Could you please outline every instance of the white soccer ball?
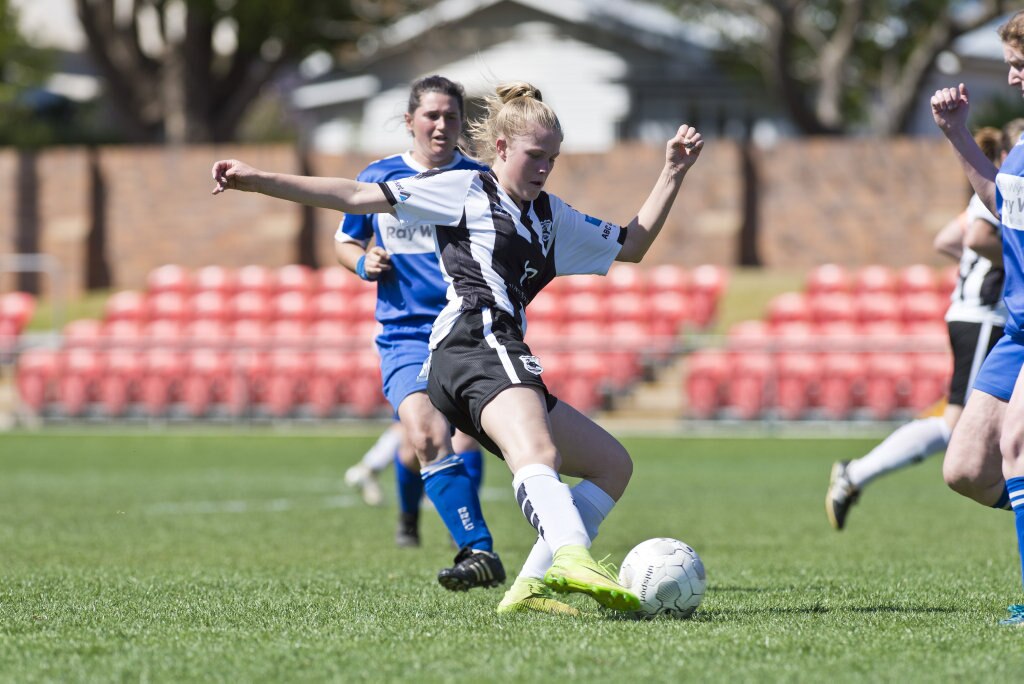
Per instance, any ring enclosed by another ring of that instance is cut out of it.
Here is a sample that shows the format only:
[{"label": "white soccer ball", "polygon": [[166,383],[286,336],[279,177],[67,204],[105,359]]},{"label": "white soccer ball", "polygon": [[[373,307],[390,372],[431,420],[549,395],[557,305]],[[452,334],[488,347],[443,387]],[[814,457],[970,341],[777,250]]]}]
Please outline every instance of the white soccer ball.
[{"label": "white soccer ball", "polygon": [[702,601],[706,585],[706,577],[703,563],[693,548],[681,541],[669,538],[653,538],[640,543],[626,555],[619,572],[619,583],[639,597],[642,607],[634,614],[642,619],[664,614],[676,618],[685,618],[691,616]]}]

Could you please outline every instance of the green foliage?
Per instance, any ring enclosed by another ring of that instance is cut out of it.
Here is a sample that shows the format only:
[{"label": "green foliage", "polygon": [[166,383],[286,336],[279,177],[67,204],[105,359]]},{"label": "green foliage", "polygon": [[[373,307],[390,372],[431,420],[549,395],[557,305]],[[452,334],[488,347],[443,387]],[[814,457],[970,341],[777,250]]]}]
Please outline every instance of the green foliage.
[{"label": "green foliage", "polygon": [[[626,439],[636,463],[632,484],[595,543],[595,554],[622,558],[633,544],[652,536],[678,536],[698,549],[708,569],[708,595],[694,620],[638,623],[603,614],[585,599],[571,599],[585,614],[578,619],[495,615],[500,590],[450,594],[437,587],[433,575],[454,555],[437,515],[425,510],[421,550],[393,547],[394,501],[376,509],[364,508],[340,482],[343,469],[354,462],[374,438],[251,432],[247,435],[59,434],[0,435],[0,679],[7,681],[457,681],[475,675],[506,682],[1015,681],[1024,667],[1019,631],[996,627],[1007,603],[1020,601],[1020,577],[1011,515],[974,505],[944,488],[938,458],[873,483],[840,535],[829,528],[822,506],[830,461],[863,454],[873,439]],[[484,506],[501,555],[512,572],[523,561],[535,537],[513,501],[508,471],[491,458],[483,490]]]},{"label": "green foliage", "polygon": [[45,118],[37,115],[29,100],[29,95],[43,83],[52,66],[52,54],[48,51],[30,47],[21,36],[18,30],[18,14],[8,0],[0,0],[0,145],[38,146],[50,142],[53,138],[53,130]]}]

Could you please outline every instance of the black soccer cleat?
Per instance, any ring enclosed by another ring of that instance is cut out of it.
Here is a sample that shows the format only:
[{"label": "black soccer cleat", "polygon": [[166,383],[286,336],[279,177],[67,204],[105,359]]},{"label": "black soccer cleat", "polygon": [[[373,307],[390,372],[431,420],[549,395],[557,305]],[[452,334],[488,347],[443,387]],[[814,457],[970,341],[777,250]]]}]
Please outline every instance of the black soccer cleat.
[{"label": "black soccer cleat", "polygon": [[831,471],[829,487],[826,497],[826,513],[832,527],[837,530],[843,530],[850,507],[859,499],[860,491],[850,480],[847,473],[847,468],[849,461],[839,461],[834,463]]},{"label": "black soccer cleat", "polygon": [[452,591],[465,591],[477,587],[492,588],[504,583],[506,576],[504,568],[497,554],[491,552],[464,547],[455,557],[453,567],[440,570],[437,576],[438,582],[446,589]]},{"label": "black soccer cleat", "polygon": [[401,548],[410,548],[419,547],[421,543],[420,539],[418,521],[418,515],[405,513],[401,513],[399,519],[399,523],[396,531],[395,540],[396,545]]}]

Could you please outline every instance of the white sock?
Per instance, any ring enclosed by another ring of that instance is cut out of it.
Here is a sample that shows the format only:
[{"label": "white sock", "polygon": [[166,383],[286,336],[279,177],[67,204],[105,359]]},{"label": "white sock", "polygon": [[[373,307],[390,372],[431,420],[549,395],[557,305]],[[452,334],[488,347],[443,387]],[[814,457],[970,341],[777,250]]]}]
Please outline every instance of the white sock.
[{"label": "white sock", "polygon": [[[614,499],[590,481],[583,480],[570,490],[588,535],[591,541],[596,538],[600,524],[607,516],[615,504]],[[552,551],[544,538],[538,537],[518,576],[542,579],[552,563]]]},{"label": "white sock", "polygon": [[847,468],[847,475],[855,486],[861,488],[880,475],[922,460],[932,454],[945,449],[948,445],[951,432],[945,420],[940,417],[932,417],[913,421],[900,427],[864,457],[851,461]]},{"label": "white sock", "polygon": [[401,430],[390,428],[382,434],[371,448],[362,456],[361,463],[373,472],[379,472],[385,469],[392,463],[395,453],[400,446],[401,438]]},{"label": "white sock", "polygon": [[563,546],[576,545],[590,546],[590,539],[568,486],[560,481],[556,472],[548,466],[536,464],[522,467],[514,476],[513,487],[517,501],[527,521],[536,528],[553,553]]}]

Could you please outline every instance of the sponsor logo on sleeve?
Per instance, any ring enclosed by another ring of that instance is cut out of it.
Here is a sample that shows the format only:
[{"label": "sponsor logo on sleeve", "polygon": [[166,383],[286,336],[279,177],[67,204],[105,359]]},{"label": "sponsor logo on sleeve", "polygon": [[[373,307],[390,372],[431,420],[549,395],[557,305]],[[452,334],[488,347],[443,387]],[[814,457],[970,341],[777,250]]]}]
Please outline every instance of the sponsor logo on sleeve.
[{"label": "sponsor logo on sleeve", "polygon": [[411,196],[411,192],[410,192],[402,185],[401,181],[392,181],[393,186],[398,193],[398,197],[400,202],[404,202]]}]

